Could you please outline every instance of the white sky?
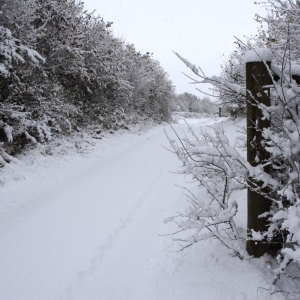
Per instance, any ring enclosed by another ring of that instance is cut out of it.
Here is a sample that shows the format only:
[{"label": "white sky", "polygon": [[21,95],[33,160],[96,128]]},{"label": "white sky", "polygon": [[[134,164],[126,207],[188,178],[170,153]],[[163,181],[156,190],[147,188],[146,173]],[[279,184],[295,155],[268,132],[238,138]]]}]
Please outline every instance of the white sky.
[{"label": "white sky", "polygon": [[254,4],[254,0],[85,0],[85,7],[89,12],[96,9],[96,14],[102,16],[105,21],[113,22],[112,28],[115,35],[124,38],[127,42],[135,45],[137,51],[153,53],[153,57],[159,61],[176,87],[176,93],[190,92],[201,97],[203,96],[194,88],[197,87],[208,92],[208,86],[189,84],[190,80],[181,73],[182,71],[192,74],[186,67],[172,52],[172,49],[191,62],[200,66],[208,76],[219,75],[221,71],[221,65],[226,57],[235,49],[234,36],[246,40],[242,37],[256,34],[258,25],[254,20],[255,14],[265,14],[265,10],[260,6]]}]

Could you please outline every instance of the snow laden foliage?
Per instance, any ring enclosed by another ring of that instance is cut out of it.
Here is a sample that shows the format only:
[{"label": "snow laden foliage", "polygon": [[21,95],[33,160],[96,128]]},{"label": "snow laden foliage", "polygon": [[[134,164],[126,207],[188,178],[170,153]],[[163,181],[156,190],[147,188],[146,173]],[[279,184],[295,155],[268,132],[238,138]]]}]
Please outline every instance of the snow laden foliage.
[{"label": "snow laden foliage", "polygon": [[[257,161],[257,166],[250,166],[247,162],[240,160],[236,152],[229,150],[225,138],[221,137],[218,128],[213,138],[205,132],[202,139],[197,138],[193,141],[181,139],[179,145],[170,140],[172,146],[176,154],[183,163],[185,168],[183,173],[190,174],[205,187],[208,193],[214,201],[209,202],[205,205],[197,198],[192,199],[193,205],[187,215],[182,215],[183,218],[190,218],[190,223],[178,223],[181,228],[185,229],[189,228],[197,231],[207,229],[207,224],[200,213],[204,207],[209,214],[211,224],[221,215],[228,214],[228,218],[220,218],[222,225],[215,236],[225,233],[223,225],[227,228],[226,235],[230,237],[226,242],[235,240],[235,232],[229,225],[230,218],[234,219],[234,205],[230,200],[230,191],[234,189],[234,185],[228,186],[228,206],[222,207],[220,201],[221,197],[220,188],[223,192],[228,181],[238,182],[237,188],[248,187],[261,194],[272,203],[270,210],[260,217],[268,217],[269,225],[265,232],[253,232],[252,240],[267,240],[269,245],[269,255],[276,257],[277,265],[273,265],[274,277],[274,286],[269,290],[273,293],[283,292],[289,297],[299,298],[300,250],[300,114],[299,110],[300,98],[300,42],[299,38],[300,22],[300,2],[291,0],[285,1],[275,0],[266,2],[269,12],[266,17],[257,16],[257,20],[262,24],[257,36],[248,39],[247,44],[237,40],[237,50],[231,55],[220,76],[207,77],[201,70],[178,54],[177,55],[201,80],[195,82],[207,82],[212,84],[223,104],[237,109],[243,114],[246,108],[245,69],[245,61],[252,61],[257,59],[265,61],[259,54],[266,53],[272,53],[272,59],[271,68],[267,68],[273,83],[269,86],[271,105],[267,107],[257,102],[257,107],[262,111],[263,119],[270,120],[270,128],[263,129],[264,147],[270,153],[270,158],[263,162]],[[287,280],[291,281],[287,289],[283,283]],[[265,172],[269,165],[272,172]],[[220,161],[226,166],[225,171]],[[255,130],[260,130],[255,124]],[[196,234],[195,240],[200,240]],[[212,212],[217,208],[218,213]],[[238,171],[234,168],[239,165]],[[190,245],[194,243],[191,238]],[[206,144],[209,139],[210,145]],[[231,243],[228,248],[233,247]]]},{"label": "snow laden foliage", "polygon": [[214,131],[215,135],[211,135],[209,132],[201,131],[200,136],[188,125],[189,132],[191,137],[181,138],[176,134],[178,141],[168,138],[174,152],[182,163],[182,168],[179,174],[191,175],[193,179],[200,187],[204,187],[207,193],[207,197],[199,198],[188,190],[187,196],[189,200],[190,206],[186,211],[178,216],[167,219],[166,222],[173,221],[178,225],[180,231],[191,230],[192,234],[188,239],[181,240],[177,239],[175,240],[187,243],[182,250],[198,242],[212,238],[218,239],[223,245],[229,249],[232,255],[235,255],[242,259],[247,257],[244,247],[245,235],[243,232],[239,231],[235,223],[234,218],[238,210],[238,206],[236,201],[231,201],[230,197],[233,191],[238,190],[245,189],[246,185],[247,170],[244,158],[230,144],[221,126],[214,127]]},{"label": "snow laden foliage", "polygon": [[172,83],[158,62],[153,59],[150,53],[144,55],[136,51],[133,45],[129,45],[114,36],[111,30],[112,23],[104,21],[101,17],[83,10],[83,2],[70,0],[61,1],[55,0],[2,0],[0,4],[0,133],[1,150],[10,155],[16,154],[26,146],[45,142],[54,136],[67,135],[73,132],[92,127],[98,132],[105,130],[115,131],[119,128],[128,128],[127,124],[153,120],[158,123],[170,119],[169,104],[175,93]]},{"label": "snow laden foliage", "polygon": [[274,81],[274,87],[271,94],[272,106],[261,108],[266,118],[271,120],[271,127],[264,130],[263,134],[267,142],[266,147],[267,151],[271,154],[270,160],[266,163],[272,166],[271,176],[268,176],[262,172],[262,164],[255,172],[255,176],[261,180],[265,186],[269,186],[272,192],[269,196],[273,202],[273,206],[269,214],[270,227],[263,235],[271,241],[275,241],[281,250],[277,254],[278,261],[281,265],[275,270],[276,276],[273,281],[276,282],[283,274],[287,276],[292,276],[289,272],[288,264],[300,266],[300,205],[300,139],[300,121],[298,107],[300,102],[299,91],[299,87],[295,81],[284,80],[280,85]]}]

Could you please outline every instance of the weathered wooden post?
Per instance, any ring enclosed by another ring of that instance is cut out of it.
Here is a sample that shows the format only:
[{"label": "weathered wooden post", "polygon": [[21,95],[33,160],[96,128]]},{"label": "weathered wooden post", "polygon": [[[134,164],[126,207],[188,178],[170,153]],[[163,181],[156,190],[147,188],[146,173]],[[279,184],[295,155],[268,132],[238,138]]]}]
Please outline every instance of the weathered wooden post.
[{"label": "weathered wooden post", "polygon": [[[269,154],[265,149],[264,140],[262,134],[262,130],[270,126],[270,120],[262,120],[263,115],[261,109],[257,107],[257,102],[270,107],[270,96],[269,98],[270,89],[266,87],[272,83],[270,75],[266,65],[270,66],[272,58],[272,53],[266,49],[259,49],[255,51],[253,50],[247,52],[245,56],[246,69],[247,109],[247,160],[252,166],[256,166],[261,163],[269,159]],[[248,218],[247,223],[248,237],[252,239],[252,230],[259,232],[266,231],[268,225],[267,218],[259,218],[260,215],[270,210],[271,202],[263,195],[253,190],[254,186],[257,185],[263,193],[269,194],[268,188],[260,188],[263,183],[253,181],[253,178],[249,178],[250,187],[248,187]],[[266,240],[259,241],[247,240],[247,250],[249,254],[255,257],[259,257],[268,251],[268,244]],[[270,173],[270,166],[265,168],[266,172]]]}]

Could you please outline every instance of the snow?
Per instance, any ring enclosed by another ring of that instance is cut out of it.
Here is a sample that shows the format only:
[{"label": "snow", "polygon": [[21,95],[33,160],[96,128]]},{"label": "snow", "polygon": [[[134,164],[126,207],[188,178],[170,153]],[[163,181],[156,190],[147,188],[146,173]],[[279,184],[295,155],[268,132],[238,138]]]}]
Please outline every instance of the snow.
[{"label": "snow", "polygon": [[29,58],[34,62],[38,64],[40,61],[44,63],[45,63],[46,60],[36,51],[27,47],[23,47],[25,46],[21,47],[22,50],[26,52]]},{"label": "snow", "polygon": [[[0,191],[0,293],[2,299],[184,299],[242,300],[261,299],[285,299],[280,293],[272,295],[260,288],[268,288],[272,280],[269,262],[265,262],[265,258],[243,261],[231,256],[225,248],[216,241],[210,240],[200,242],[182,252],[175,252],[179,246],[167,235],[177,230],[173,223],[164,224],[164,220],[185,210],[187,206],[182,190],[174,185],[186,186],[190,180],[175,173],[180,168],[180,163],[175,156],[163,147],[170,148],[162,127],[170,136],[174,135],[169,125],[164,125],[145,131],[122,132],[113,135],[105,134],[101,140],[92,140],[82,135],[75,148],[69,140],[51,142],[48,148],[40,145],[36,150],[31,150],[1,170],[2,185]],[[235,125],[243,126],[246,120],[238,120],[236,124],[225,118],[186,120],[197,131],[200,125],[208,130],[218,122],[222,122],[231,143],[237,135]],[[237,225],[246,228],[246,191],[234,191],[233,199],[238,205]],[[181,121],[173,126],[182,137],[188,129]],[[204,198],[205,193],[195,188]]]},{"label": "snow", "polygon": [[179,53],[174,52],[174,54],[178,56],[186,65],[189,68],[196,74],[199,75],[199,71],[197,67],[193,64],[191,63],[187,60],[178,54]]},{"label": "snow", "polygon": [[9,73],[6,69],[4,65],[1,63],[0,64],[0,71],[4,76],[8,76],[9,74]]},{"label": "snow", "polygon": [[13,128],[10,126],[6,124],[4,127],[4,131],[6,135],[8,141],[11,142],[13,141],[13,137],[12,134]]},{"label": "snow", "polygon": [[217,82],[224,86],[230,90],[235,92],[236,93],[241,95],[246,96],[246,88],[234,83],[229,82],[225,80],[220,76],[215,76],[215,75],[210,78],[212,81]]},{"label": "snow", "polygon": [[251,50],[250,50],[245,53],[244,62],[246,63],[253,62],[268,61],[272,61],[273,56],[272,52],[268,49],[262,48],[257,48],[259,49]]},{"label": "snow", "polygon": [[178,123],[181,124],[186,124],[186,122],[191,125],[196,126],[206,126],[216,124],[216,120],[217,122],[221,122],[226,120],[229,118],[225,117],[220,118],[218,117],[213,118],[211,117],[205,117],[201,118],[191,118],[187,119],[187,120],[182,118],[178,120]]},{"label": "snow", "polygon": [[284,69],[284,73],[287,74],[293,75],[300,76],[300,65],[291,65],[291,66]]}]

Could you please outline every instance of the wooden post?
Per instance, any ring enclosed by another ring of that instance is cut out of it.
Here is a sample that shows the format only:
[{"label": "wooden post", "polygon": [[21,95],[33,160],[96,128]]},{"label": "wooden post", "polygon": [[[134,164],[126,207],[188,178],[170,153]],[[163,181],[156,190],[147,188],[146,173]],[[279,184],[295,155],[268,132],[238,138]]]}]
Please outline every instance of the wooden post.
[{"label": "wooden post", "polygon": [[[270,120],[262,120],[262,111],[256,105],[256,101],[270,107],[269,89],[263,87],[272,84],[270,75],[263,61],[251,61],[246,63],[247,114],[247,157],[248,161],[252,166],[256,166],[260,163],[262,163],[270,158],[269,154],[265,149],[264,141],[262,135],[262,129],[270,126]],[[268,222],[266,218],[259,218],[258,216],[270,210],[271,203],[267,198],[248,187],[248,218],[247,222],[248,236],[251,239],[252,235],[251,229],[257,232],[267,231]],[[247,240],[247,250],[249,254],[255,257],[259,257],[268,251],[268,245],[267,241],[257,241]],[[268,194],[269,192],[268,188],[261,188],[261,192]],[[249,178],[250,186],[254,187],[253,178]],[[262,186],[262,182],[254,182],[257,186]],[[266,172],[270,173],[270,168],[269,166],[265,168]],[[270,67],[270,61],[265,63]]]}]

